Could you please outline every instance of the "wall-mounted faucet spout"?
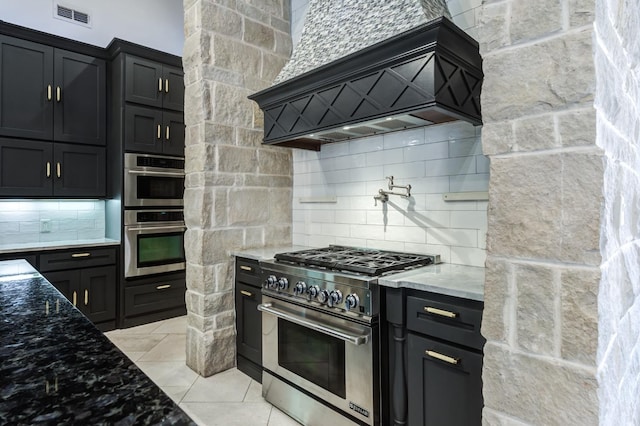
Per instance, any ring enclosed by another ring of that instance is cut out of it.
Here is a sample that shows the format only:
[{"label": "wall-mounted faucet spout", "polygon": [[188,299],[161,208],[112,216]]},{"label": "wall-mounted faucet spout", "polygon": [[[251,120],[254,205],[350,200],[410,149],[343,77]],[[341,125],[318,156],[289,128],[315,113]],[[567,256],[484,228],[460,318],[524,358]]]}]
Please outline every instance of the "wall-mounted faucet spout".
[{"label": "wall-mounted faucet spout", "polygon": [[[408,198],[412,195],[410,194],[411,186],[410,184],[403,186],[394,184],[394,176],[389,176],[385,178],[389,180],[388,187],[389,191],[384,190],[379,188],[378,195],[374,196],[375,204],[377,207],[377,201],[381,201],[383,203],[387,202],[389,198],[389,195],[397,195],[403,198]],[[391,191],[395,188],[400,188],[405,189],[406,193],[399,193]]]}]

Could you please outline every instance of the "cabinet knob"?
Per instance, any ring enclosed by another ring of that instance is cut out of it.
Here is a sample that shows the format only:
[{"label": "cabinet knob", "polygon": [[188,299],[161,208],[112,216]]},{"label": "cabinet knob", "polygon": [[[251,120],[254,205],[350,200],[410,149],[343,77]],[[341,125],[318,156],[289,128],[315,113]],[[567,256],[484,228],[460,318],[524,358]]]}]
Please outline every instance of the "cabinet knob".
[{"label": "cabinet knob", "polygon": [[161,92],[162,92],[162,78],[159,78],[158,81],[158,91]]}]

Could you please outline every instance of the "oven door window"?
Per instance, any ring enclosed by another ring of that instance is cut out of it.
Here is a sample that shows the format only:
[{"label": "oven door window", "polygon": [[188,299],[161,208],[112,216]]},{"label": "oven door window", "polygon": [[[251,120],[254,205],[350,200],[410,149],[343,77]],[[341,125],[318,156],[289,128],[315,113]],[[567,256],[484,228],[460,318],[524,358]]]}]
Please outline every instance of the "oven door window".
[{"label": "oven door window", "polygon": [[345,371],[345,342],[340,340],[282,319],[278,319],[278,365],[342,398],[346,398]]},{"label": "oven door window", "polygon": [[137,199],[182,199],[184,191],[184,178],[172,177],[148,176],[138,176],[136,185],[137,189]]},{"label": "oven door window", "polygon": [[184,246],[184,232],[177,232],[173,233],[143,234],[137,235],[137,262],[139,268],[166,264],[183,262],[185,261]]}]

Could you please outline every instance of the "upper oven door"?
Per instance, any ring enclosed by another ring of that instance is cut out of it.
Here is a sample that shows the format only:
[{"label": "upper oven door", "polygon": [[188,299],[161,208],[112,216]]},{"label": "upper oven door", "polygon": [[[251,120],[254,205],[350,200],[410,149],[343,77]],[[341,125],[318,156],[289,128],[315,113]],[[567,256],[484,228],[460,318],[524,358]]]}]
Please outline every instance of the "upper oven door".
[{"label": "upper oven door", "polygon": [[124,184],[124,207],[165,206],[183,206],[184,184],[185,177],[184,168],[184,160],[180,158],[125,153]]},{"label": "upper oven door", "polygon": [[184,234],[186,227],[182,225],[164,225],[160,226],[146,225],[139,225],[125,226],[124,269],[125,277],[129,278],[139,276],[183,270],[185,269]]},{"label": "upper oven door", "polygon": [[263,365],[265,369],[326,401],[367,424],[374,424],[374,375],[377,374],[374,368],[374,328],[263,295],[259,308],[262,312],[263,348]]}]

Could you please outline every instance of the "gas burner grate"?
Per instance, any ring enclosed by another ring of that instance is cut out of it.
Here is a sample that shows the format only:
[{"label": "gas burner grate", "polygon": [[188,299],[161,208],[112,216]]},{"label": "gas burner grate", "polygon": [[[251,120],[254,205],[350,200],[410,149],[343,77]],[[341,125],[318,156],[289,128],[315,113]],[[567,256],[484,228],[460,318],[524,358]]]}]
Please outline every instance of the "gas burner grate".
[{"label": "gas burner grate", "polygon": [[328,247],[275,254],[275,259],[281,262],[287,262],[301,266],[314,267],[337,271],[351,272],[375,276],[381,275],[390,272],[400,271],[433,264],[437,256],[397,252],[332,245]]}]

